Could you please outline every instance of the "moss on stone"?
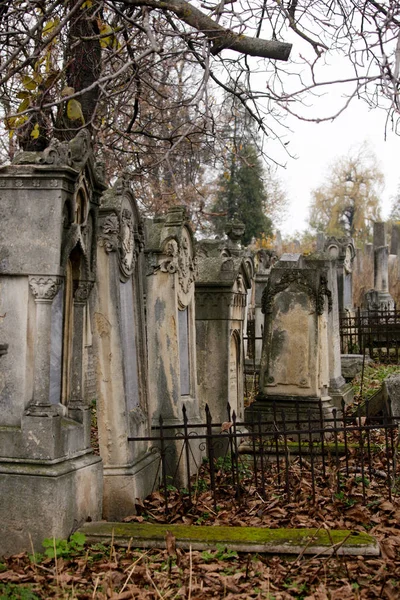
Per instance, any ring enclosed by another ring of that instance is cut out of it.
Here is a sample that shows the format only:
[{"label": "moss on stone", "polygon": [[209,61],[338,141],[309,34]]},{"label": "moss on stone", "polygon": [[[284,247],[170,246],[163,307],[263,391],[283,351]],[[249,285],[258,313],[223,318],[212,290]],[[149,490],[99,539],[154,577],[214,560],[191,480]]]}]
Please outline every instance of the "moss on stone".
[{"label": "moss on stone", "polygon": [[353,546],[359,549],[376,544],[374,538],[366,533],[346,530],[333,530],[328,532],[323,529],[289,529],[283,528],[273,529],[252,527],[204,526],[137,523],[102,523],[88,523],[82,528],[82,532],[91,540],[100,538],[104,541],[113,539],[115,543],[126,540],[155,542],[156,541],[164,542],[166,534],[169,530],[180,542],[202,542],[207,546],[219,544],[232,544],[236,547],[241,544],[247,547],[252,545],[269,547],[288,548],[308,545],[329,548],[333,545],[341,544],[345,547]]}]

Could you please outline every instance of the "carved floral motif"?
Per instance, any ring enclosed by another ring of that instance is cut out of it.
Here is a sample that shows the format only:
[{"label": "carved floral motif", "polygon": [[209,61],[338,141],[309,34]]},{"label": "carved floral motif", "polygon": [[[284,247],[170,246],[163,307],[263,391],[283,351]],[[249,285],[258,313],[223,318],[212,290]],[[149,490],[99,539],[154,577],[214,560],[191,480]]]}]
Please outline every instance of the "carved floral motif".
[{"label": "carved floral motif", "polygon": [[138,227],[135,227],[134,217],[130,202],[127,198],[124,198],[121,208],[118,213],[110,214],[104,218],[101,228],[101,235],[99,241],[104,247],[107,253],[114,252],[118,253],[119,264],[121,273],[121,280],[126,281],[132,274],[136,264],[137,256],[143,245],[143,232],[140,222]]},{"label": "carved floral motif", "polygon": [[29,277],[29,283],[32,293],[37,301],[52,301],[56,295],[62,283],[62,279],[58,277],[54,276],[47,276],[43,277]]}]

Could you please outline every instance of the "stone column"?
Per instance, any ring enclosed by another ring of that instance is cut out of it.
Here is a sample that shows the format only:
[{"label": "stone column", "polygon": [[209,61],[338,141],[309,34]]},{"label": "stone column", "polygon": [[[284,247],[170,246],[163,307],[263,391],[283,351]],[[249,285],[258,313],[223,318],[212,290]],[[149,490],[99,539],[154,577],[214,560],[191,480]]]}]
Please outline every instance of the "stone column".
[{"label": "stone column", "polygon": [[83,339],[84,333],[85,311],[86,304],[93,286],[93,282],[89,281],[79,281],[76,289],[74,293],[74,318],[72,348],[71,389],[70,407],[85,405],[85,400],[83,396],[84,392],[83,359]]},{"label": "stone column", "polygon": [[33,399],[29,409],[29,413],[36,412],[40,413],[43,409],[52,411],[53,407],[50,403],[50,359],[51,337],[51,315],[52,303],[58,291],[62,281],[60,277],[54,276],[34,277],[29,277],[29,284],[32,292],[35,298],[36,310],[36,333],[35,348],[34,371],[34,382]]}]

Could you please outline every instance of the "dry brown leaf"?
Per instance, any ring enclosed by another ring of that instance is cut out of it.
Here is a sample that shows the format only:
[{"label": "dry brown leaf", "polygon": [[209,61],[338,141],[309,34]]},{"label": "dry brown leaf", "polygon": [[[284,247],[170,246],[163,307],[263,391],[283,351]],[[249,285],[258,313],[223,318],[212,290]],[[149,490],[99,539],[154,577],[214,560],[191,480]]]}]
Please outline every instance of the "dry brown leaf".
[{"label": "dry brown leaf", "polygon": [[221,432],[227,431],[232,427],[233,423],[232,421],[230,422],[226,422],[222,423],[221,428]]}]

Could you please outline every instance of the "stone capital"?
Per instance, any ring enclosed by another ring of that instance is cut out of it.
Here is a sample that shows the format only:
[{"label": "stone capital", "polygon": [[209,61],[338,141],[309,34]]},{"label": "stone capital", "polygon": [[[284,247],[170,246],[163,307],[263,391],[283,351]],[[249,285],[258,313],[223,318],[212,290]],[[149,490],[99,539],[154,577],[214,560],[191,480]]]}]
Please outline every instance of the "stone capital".
[{"label": "stone capital", "polygon": [[93,287],[94,283],[93,281],[79,281],[76,289],[74,293],[74,302],[79,304],[80,303],[85,304],[88,299],[91,291]]},{"label": "stone capital", "polygon": [[61,277],[55,276],[38,276],[40,277],[30,276],[29,279],[29,283],[31,290],[36,302],[47,302],[51,303],[55,297],[61,285],[62,281]]}]

